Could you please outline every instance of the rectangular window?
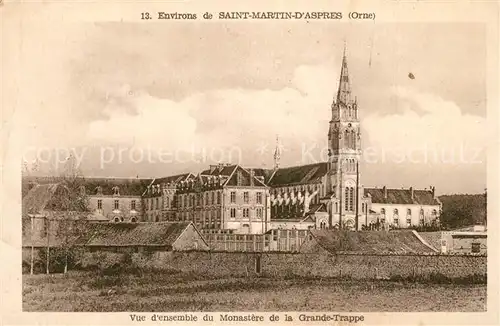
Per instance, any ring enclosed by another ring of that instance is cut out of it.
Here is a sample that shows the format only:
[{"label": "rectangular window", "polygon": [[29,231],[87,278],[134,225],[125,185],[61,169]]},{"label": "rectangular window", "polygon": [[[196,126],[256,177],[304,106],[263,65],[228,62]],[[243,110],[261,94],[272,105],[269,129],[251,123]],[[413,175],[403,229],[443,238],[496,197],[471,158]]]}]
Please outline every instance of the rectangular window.
[{"label": "rectangular window", "polygon": [[136,202],[137,201],[133,200],[131,202],[131,210],[136,210]]},{"label": "rectangular window", "polygon": [[217,204],[220,204],[221,202],[221,196],[220,192],[217,192]]},{"label": "rectangular window", "polygon": [[262,218],[263,216],[263,209],[261,208],[257,208],[256,212],[257,214],[257,218]]},{"label": "rectangular window", "polygon": [[394,225],[398,226],[399,225],[399,221],[396,217],[394,220]]},{"label": "rectangular window", "polygon": [[262,194],[261,192],[257,192],[256,196],[256,200],[257,204],[262,204]]},{"label": "rectangular window", "polygon": [[212,205],[215,204],[215,194],[213,191],[211,194],[211,203]]},{"label": "rectangular window", "polygon": [[119,209],[119,200],[114,200],[114,209],[117,210]]},{"label": "rectangular window", "polygon": [[97,209],[102,209],[102,200],[100,199],[98,200],[97,201]]},{"label": "rectangular window", "polygon": [[230,195],[230,201],[231,203],[235,203],[236,201],[236,192],[231,192]]},{"label": "rectangular window", "polygon": [[407,219],[407,225],[410,226],[411,226],[411,219]]},{"label": "rectangular window", "polygon": [[236,208],[231,208],[230,211],[230,216],[231,218],[235,218],[236,216]]},{"label": "rectangular window", "polygon": [[243,216],[244,218],[248,218],[249,216],[249,210],[248,208],[244,208],[243,211]]},{"label": "rectangular window", "polygon": [[156,209],[159,209],[159,198],[156,198]]},{"label": "rectangular window", "polygon": [[209,195],[207,192],[205,195],[205,205],[208,205],[209,201]]},{"label": "rectangular window", "polygon": [[244,199],[244,203],[249,203],[249,194],[248,192],[244,192],[243,197]]},{"label": "rectangular window", "polygon": [[472,243],[472,250],[471,248],[472,253],[479,253],[480,251],[480,243]]}]

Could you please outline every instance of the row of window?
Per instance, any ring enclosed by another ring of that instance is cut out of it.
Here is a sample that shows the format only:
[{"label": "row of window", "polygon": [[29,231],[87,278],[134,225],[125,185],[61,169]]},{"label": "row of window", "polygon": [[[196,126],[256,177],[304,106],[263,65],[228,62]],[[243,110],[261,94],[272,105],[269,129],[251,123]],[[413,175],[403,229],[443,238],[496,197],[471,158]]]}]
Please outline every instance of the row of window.
[{"label": "row of window", "polygon": [[[411,226],[412,225],[412,221],[411,218],[407,218],[406,220],[406,224],[407,226]],[[399,218],[393,218],[393,224],[397,226],[399,225]],[[423,226],[425,223],[425,222],[424,218],[420,218],[419,223],[419,225]],[[385,218],[381,218],[381,223],[385,223]]]},{"label": "row of window", "polygon": [[220,204],[221,202],[221,193],[219,192],[215,193],[215,192],[208,193],[207,191],[207,193],[194,195],[195,194],[189,195],[181,195],[179,203],[180,203],[180,207],[190,207],[195,206],[195,202],[196,202],[196,206],[208,205],[210,204],[214,205],[215,203]]},{"label": "row of window", "polygon": [[[254,217],[261,219],[263,216],[263,209],[261,208],[256,208]],[[245,218],[250,218],[250,212],[249,208],[243,208],[242,211],[242,217]],[[232,218],[236,218],[237,214],[237,212],[236,208],[231,208],[230,211],[230,217]]]},{"label": "row of window", "polygon": [[[399,214],[399,212],[397,208],[396,207],[393,211],[393,215],[396,216],[400,215]],[[408,208],[407,211],[407,216],[411,216],[412,214],[412,210]],[[386,214],[386,212],[385,208],[381,208],[381,214],[385,216]],[[420,209],[419,214],[419,216],[424,216],[424,209]],[[432,215],[435,216],[437,215],[437,210],[435,209],[432,210]]]},{"label": "row of window", "polygon": [[220,221],[221,219],[221,212],[218,208],[217,210],[205,211],[201,211],[201,215],[197,215],[194,218],[191,212],[180,212],[178,213],[178,217],[179,219],[184,221],[188,221],[192,220],[196,222],[201,221]]},{"label": "row of window", "polygon": [[[262,204],[262,192],[257,192],[256,195],[256,203],[258,204]],[[234,191],[233,190],[230,194],[230,203],[236,203],[236,192]],[[249,192],[243,192],[243,202],[247,204],[249,203]]]},{"label": "row of window", "polygon": [[[120,208],[120,201],[118,200],[114,200],[114,210],[119,210]],[[131,200],[130,205],[130,210],[136,210],[136,200]],[[102,210],[102,201],[103,200],[99,199],[97,201],[97,209]]]},{"label": "row of window", "polygon": [[[153,210],[153,206],[156,210],[160,209],[161,205],[160,204],[160,198],[158,197],[156,198],[154,198],[146,199],[148,204],[147,205],[147,206],[149,210]],[[164,197],[165,203],[168,208],[170,205],[170,198],[168,197]],[[154,203],[153,201],[154,199]],[[163,200],[162,201],[163,203]]]}]

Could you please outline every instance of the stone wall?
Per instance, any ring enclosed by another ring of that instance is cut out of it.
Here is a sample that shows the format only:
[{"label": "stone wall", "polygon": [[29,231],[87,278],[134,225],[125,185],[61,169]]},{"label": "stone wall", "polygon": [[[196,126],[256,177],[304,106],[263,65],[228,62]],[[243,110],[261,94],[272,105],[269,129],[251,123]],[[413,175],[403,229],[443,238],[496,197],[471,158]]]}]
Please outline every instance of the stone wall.
[{"label": "stone wall", "polygon": [[[425,277],[434,273],[439,273],[449,277],[467,277],[475,274],[486,275],[487,271],[487,256],[467,255],[360,255],[346,254],[338,255],[318,254],[260,253],[234,253],[222,252],[214,253],[192,252],[156,252],[148,255],[134,254],[132,258],[133,264],[138,266],[200,274],[216,277],[224,277],[257,276],[256,268],[260,259],[260,276],[285,277],[295,275],[313,277],[350,277],[356,279],[362,279],[421,276]],[[113,255],[113,260],[117,259]]]}]

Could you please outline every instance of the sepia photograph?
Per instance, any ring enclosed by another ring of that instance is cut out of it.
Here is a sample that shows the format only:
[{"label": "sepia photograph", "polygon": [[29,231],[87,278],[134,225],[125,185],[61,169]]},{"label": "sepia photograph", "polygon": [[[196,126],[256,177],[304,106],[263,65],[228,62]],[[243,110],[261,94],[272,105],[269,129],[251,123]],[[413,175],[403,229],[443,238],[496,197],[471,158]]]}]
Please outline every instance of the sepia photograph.
[{"label": "sepia photograph", "polygon": [[219,312],[207,322],[260,322],[257,312],[298,312],[293,322],[361,322],[341,318],[339,314],[382,312],[487,312],[488,300],[488,253],[488,146],[493,141],[488,110],[488,31],[482,22],[379,22],[373,13],[351,13],[342,10],[273,12],[196,11],[167,11],[135,11],[135,20],[62,22],[58,27],[48,21],[25,22],[16,65],[20,70],[15,90],[17,112],[11,116],[12,134],[20,137],[19,185],[20,243],[19,272],[22,312],[156,312],[155,321],[193,321],[188,312]]}]

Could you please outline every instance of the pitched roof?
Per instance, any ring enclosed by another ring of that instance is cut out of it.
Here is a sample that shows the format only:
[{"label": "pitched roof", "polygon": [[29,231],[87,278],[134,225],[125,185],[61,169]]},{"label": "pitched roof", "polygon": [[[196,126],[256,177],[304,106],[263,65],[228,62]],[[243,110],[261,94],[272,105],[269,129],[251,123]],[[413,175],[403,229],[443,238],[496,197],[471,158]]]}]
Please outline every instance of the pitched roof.
[{"label": "pitched roof", "polygon": [[86,193],[89,195],[97,195],[97,188],[101,186],[102,194],[105,195],[113,195],[114,193],[113,189],[116,185],[119,189],[119,194],[122,196],[141,196],[146,189],[148,185],[152,182],[152,179],[124,178],[83,178],[83,184],[86,189]]},{"label": "pitched roof", "polygon": [[434,232],[418,232],[418,233],[426,242],[437,250],[441,248],[441,244],[442,232],[440,231],[436,231]]},{"label": "pitched roof", "polygon": [[235,165],[233,171],[224,185],[227,186],[249,186],[253,184],[255,186],[267,186],[264,182],[255,177],[255,173],[252,181],[251,172],[246,170],[239,165]]},{"label": "pitched roof", "polygon": [[194,175],[190,173],[183,173],[185,174],[181,174],[160,178],[156,178],[152,181],[151,185],[174,183],[174,184],[188,179],[194,177]]},{"label": "pitched roof", "polygon": [[263,178],[265,184],[266,183],[267,184],[269,180],[272,176],[274,172],[274,169],[256,168],[244,168],[248,171],[253,170],[256,177],[260,177]]},{"label": "pitched roof", "polygon": [[324,203],[319,203],[315,204],[311,204],[309,208],[309,210],[307,214],[312,214],[318,212],[327,212],[327,209]]},{"label": "pitched roof", "polygon": [[22,200],[22,210],[23,214],[42,214],[46,207],[53,198],[55,194],[59,187],[64,188],[60,184],[56,183],[54,184],[50,184],[36,185],[31,189],[27,193]]},{"label": "pitched roof", "polygon": [[171,223],[161,222],[155,223],[100,223],[92,225],[88,235],[88,240],[85,245],[89,246],[171,246],[181,234],[191,223],[187,222]]},{"label": "pitched roof", "polygon": [[205,170],[200,173],[202,175],[210,175],[215,176],[219,175],[224,176],[228,176],[232,174],[237,165],[233,164],[219,164],[217,165],[212,165],[211,164],[210,169]]},{"label": "pitched roof", "polygon": [[374,254],[391,253],[425,253],[434,251],[425,245],[414,235],[412,231],[392,231],[388,232],[382,231],[361,231],[355,232],[331,230],[324,230],[312,229],[311,233],[321,247],[331,253],[340,252],[354,252]]},{"label": "pitched roof", "polygon": [[[140,196],[151,182],[153,181],[153,179],[129,178],[112,178],[90,177],[79,177],[78,179],[83,187],[84,185],[87,195],[96,195],[96,188],[100,185],[103,195],[114,195],[113,187],[118,186],[120,195]],[[40,185],[49,184],[61,183],[66,179],[63,177],[23,177],[23,183],[33,182]]]},{"label": "pitched roof", "polygon": [[384,188],[365,188],[364,191],[365,196],[371,195],[372,203],[397,204],[405,204],[428,205],[439,205],[439,200],[433,196],[432,190],[413,190],[413,200],[412,198],[410,189],[386,189],[387,193],[387,198],[385,197],[384,192]]},{"label": "pitched roof", "polygon": [[297,184],[316,183],[320,181],[323,176],[327,173],[327,166],[328,166],[326,162],[319,163],[299,166],[283,168],[278,169],[271,178],[269,182],[268,181],[269,186],[273,187]]}]

